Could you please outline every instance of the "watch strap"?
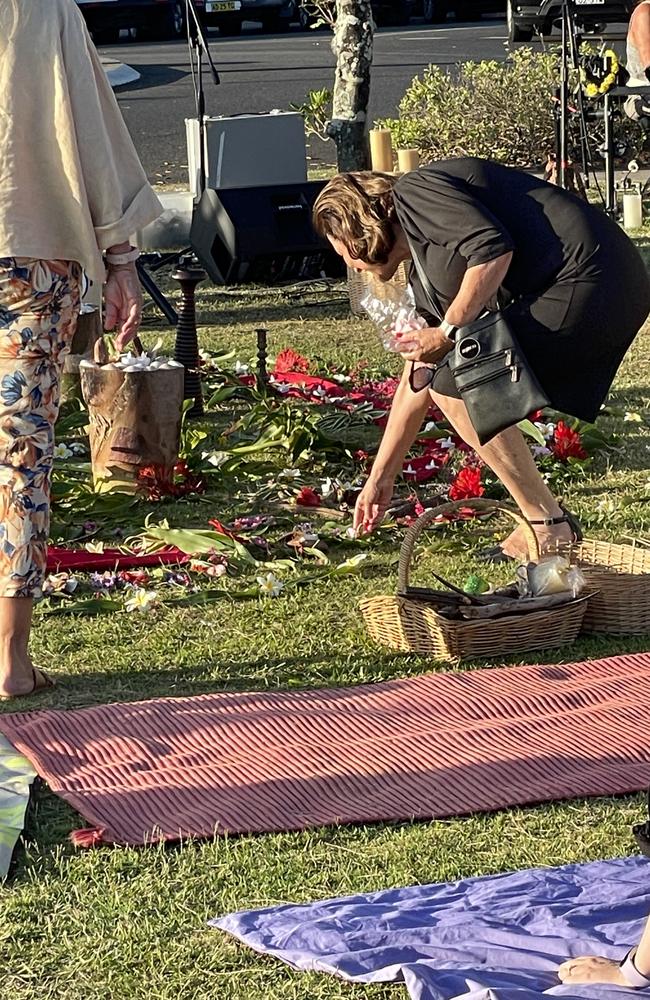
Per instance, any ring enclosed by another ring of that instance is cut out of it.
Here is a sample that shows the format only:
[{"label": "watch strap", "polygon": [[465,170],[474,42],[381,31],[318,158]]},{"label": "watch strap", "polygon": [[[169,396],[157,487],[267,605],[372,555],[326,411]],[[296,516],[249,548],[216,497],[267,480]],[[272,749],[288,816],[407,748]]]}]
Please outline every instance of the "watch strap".
[{"label": "watch strap", "polygon": [[132,246],[128,252],[118,254],[114,254],[107,252],[104,255],[106,263],[112,265],[122,265],[132,263],[138,259],[140,255],[139,249]]},{"label": "watch strap", "polygon": [[444,319],[440,322],[439,327],[448,339],[455,342],[459,327],[448,322],[448,321]]}]

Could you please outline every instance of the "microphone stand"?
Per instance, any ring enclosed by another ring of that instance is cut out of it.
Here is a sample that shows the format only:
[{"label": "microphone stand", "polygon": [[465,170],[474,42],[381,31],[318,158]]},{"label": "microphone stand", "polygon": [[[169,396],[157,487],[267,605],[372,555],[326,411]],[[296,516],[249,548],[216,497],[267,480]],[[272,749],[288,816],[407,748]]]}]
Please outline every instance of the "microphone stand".
[{"label": "microphone stand", "polygon": [[205,123],[205,92],[203,84],[203,58],[205,54],[215,86],[220,84],[220,77],[215,65],[193,0],[186,0],[186,20],[192,65],[192,72],[195,88],[195,101],[199,132],[199,199],[203,194],[206,187]]},{"label": "microphone stand", "polygon": [[[558,91],[558,102],[556,152],[557,185],[562,188],[568,188],[568,175],[569,87],[570,67],[577,70],[579,63],[577,36],[574,14],[574,0],[544,0],[540,7],[539,16],[541,21],[552,9],[559,7],[561,11],[560,81]],[[588,152],[585,139],[584,112],[581,93],[578,93],[578,109],[582,119],[581,142],[583,158],[588,160]],[[589,166],[585,161],[585,170]]]},{"label": "microphone stand", "polygon": [[[203,85],[203,56],[206,56],[215,85],[220,84],[220,77],[215,65],[193,0],[185,0],[187,34],[194,87],[195,104],[199,128],[199,196],[204,193],[206,186],[205,131],[205,93]],[[158,253],[143,254],[136,264],[139,278],[143,287],[171,325],[176,326],[178,322],[178,313],[157,285],[145,266],[146,264],[152,273],[170,263],[177,263],[181,258],[186,259],[192,248],[185,248],[179,253],[162,254]]]}]

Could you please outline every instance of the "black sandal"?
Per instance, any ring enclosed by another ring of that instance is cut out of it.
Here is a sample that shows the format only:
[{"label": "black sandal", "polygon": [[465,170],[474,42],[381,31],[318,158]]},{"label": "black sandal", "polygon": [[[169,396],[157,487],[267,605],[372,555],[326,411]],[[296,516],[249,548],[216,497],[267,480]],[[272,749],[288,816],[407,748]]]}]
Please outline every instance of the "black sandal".
[{"label": "black sandal", "polygon": [[[559,505],[564,514],[557,517],[528,521],[533,526],[550,526],[567,523],[571,529],[573,536],[572,543],[583,541],[583,532],[579,520],[561,504]],[[493,545],[480,550],[475,556],[478,561],[495,563],[514,562],[521,561],[516,558],[505,553],[501,545]]]}]

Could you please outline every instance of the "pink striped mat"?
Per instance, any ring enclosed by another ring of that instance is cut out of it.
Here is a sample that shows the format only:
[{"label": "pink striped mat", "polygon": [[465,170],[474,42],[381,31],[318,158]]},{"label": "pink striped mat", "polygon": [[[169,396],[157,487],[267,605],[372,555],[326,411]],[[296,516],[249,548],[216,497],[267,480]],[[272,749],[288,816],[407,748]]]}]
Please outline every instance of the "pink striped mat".
[{"label": "pink striped mat", "polygon": [[225,693],[102,706],[87,709],[0,715],[0,729],[33,763],[41,777],[95,827],[83,841],[139,844],[153,840],[230,833],[292,830],[326,824],[441,817],[556,799],[636,791],[650,784],[650,748],[647,737],[650,714],[650,653],[562,665],[526,666],[424,676],[353,688],[260,693]]}]

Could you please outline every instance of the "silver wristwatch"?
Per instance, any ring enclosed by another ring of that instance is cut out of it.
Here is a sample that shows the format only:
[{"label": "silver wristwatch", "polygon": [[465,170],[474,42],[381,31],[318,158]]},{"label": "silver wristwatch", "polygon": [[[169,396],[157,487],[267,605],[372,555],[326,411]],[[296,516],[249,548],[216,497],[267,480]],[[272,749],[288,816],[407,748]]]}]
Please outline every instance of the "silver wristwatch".
[{"label": "silver wristwatch", "polygon": [[439,327],[445,335],[450,341],[455,342],[457,333],[459,328],[444,319],[440,322]]}]

